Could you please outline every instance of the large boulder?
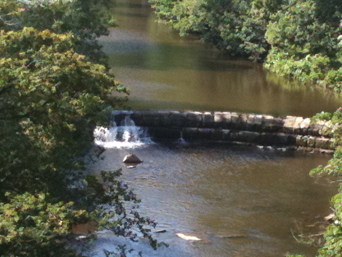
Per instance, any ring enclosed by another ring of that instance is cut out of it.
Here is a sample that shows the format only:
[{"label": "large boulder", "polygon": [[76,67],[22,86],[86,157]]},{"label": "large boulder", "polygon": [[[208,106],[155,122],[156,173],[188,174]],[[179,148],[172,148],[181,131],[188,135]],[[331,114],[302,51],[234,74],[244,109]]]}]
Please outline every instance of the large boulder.
[{"label": "large boulder", "polygon": [[123,160],[123,163],[133,163],[138,164],[143,162],[144,161],[139,158],[134,154],[129,154],[125,156]]}]

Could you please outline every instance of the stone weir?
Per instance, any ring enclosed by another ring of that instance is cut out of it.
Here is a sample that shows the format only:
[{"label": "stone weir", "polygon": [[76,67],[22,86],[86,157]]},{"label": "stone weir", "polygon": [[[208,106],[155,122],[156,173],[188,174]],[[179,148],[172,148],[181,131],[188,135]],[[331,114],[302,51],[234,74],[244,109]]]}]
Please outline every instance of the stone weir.
[{"label": "stone weir", "polygon": [[177,139],[182,138],[187,141],[197,141],[199,140],[237,142],[257,145],[260,147],[272,146],[277,147],[286,147],[296,149],[306,149],[324,152],[332,152],[334,148],[333,139],[327,136],[324,137],[320,135],[320,131],[331,129],[332,126],[330,122],[321,121],[315,124],[310,124],[310,118],[297,117],[293,116],[277,117],[269,115],[251,114],[232,112],[206,112],[184,111],[113,111],[111,121],[115,121],[117,125],[126,117],[133,119],[136,125],[147,128],[152,139]]}]

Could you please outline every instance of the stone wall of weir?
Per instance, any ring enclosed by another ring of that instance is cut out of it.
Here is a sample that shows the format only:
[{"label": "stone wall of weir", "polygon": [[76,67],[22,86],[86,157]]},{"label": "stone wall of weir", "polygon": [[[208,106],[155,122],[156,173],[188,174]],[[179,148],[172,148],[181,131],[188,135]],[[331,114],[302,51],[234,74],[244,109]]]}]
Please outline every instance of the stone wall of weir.
[{"label": "stone wall of weir", "polygon": [[112,119],[118,121],[128,115],[133,119],[137,126],[147,127],[151,136],[157,139],[175,139],[181,137],[189,141],[205,140],[222,141],[239,142],[248,143],[265,146],[291,146],[310,149],[311,148],[333,150],[333,139],[328,136],[321,136],[319,132],[331,130],[333,128],[331,122],[325,121],[321,121],[312,125],[309,118],[290,116],[279,117],[270,115],[252,114],[232,112],[206,112],[184,111],[163,111],[159,110],[157,111],[114,111]]}]

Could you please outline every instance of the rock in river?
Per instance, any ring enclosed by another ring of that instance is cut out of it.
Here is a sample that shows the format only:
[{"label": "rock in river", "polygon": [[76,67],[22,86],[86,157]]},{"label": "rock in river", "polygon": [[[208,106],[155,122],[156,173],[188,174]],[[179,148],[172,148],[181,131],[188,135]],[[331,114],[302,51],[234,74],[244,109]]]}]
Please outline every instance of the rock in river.
[{"label": "rock in river", "polygon": [[202,240],[201,239],[195,236],[186,235],[182,233],[176,233],[177,236],[185,240],[196,241]]},{"label": "rock in river", "polygon": [[128,154],[130,155],[126,155],[123,160],[124,163],[137,163],[135,164],[141,163],[144,161],[139,158],[134,154]]}]

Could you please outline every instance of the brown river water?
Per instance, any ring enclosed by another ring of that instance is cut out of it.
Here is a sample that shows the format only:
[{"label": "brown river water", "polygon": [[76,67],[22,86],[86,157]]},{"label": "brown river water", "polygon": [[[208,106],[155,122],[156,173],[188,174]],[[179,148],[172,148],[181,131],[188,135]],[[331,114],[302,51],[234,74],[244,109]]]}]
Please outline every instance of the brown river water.
[{"label": "brown river water", "polygon": [[[308,174],[311,169],[328,161],[330,155],[306,153],[302,152],[266,150],[243,146],[220,144],[187,144],[181,141],[146,144],[134,149],[125,147],[107,149],[103,155],[104,159],[88,165],[93,174],[105,169],[123,168],[122,180],[132,188],[142,200],[140,211],[159,222],[157,229],[165,229],[166,233],[154,234],[159,239],[171,245],[154,251],[144,240],[134,243],[113,237],[109,233],[101,232],[90,256],[103,256],[102,249],[112,250],[114,243],[125,243],[139,251],[143,251],[143,256],[180,257],[212,257],[283,256],[288,252],[314,256],[318,248],[297,242],[291,233],[320,233],[323,217],[330,213],[329,200],[337,191],[337,185],[329,178],[311,178]],[[341,105],[342,100],[332,93],[323,94],[320,90],[279,80],[262,70],[261,65],[242,60],[234,60],[194,37],[183,38],[163,24],[156,23],[148,3],[144,0],[121,0],[116,3],[116,16],[120,26],[111,30],[111,35],[99,39],[110,58],[110,63],[118,79],[131,89],[130,106],[135,109],[174,109],[239,111],[270,114],[310,116],[320,111],[333,111]],[[145,161],[134,169],[128,169],[121,161],[127,153],[134,153]],[[177,237],[176,233],[183,233],[204,239],[200,241],[187,241]]]},{"label": "brown river water", "polygon": [[283,80],[264,71],[261,64],[257,64],[244,60],[235,60],[219,51],[209,44],[203,44],[197,37],[180,37],[176,31],[172,31],[167,25],[157,23],[151,9],[145,0],[118,0],[116,8],[116,16],[120,27],[112,29],[109,37],[103,37],[99,40],[110,57],[110,63],[117,78],[131,89],[130,106],[134,109],[173,109],[238,111],[252,113],[260,113],[278,115],[312,116],[318,112],[325,111],[335,111],[342,103],[342,99],[332,92],[328,92]]}]

